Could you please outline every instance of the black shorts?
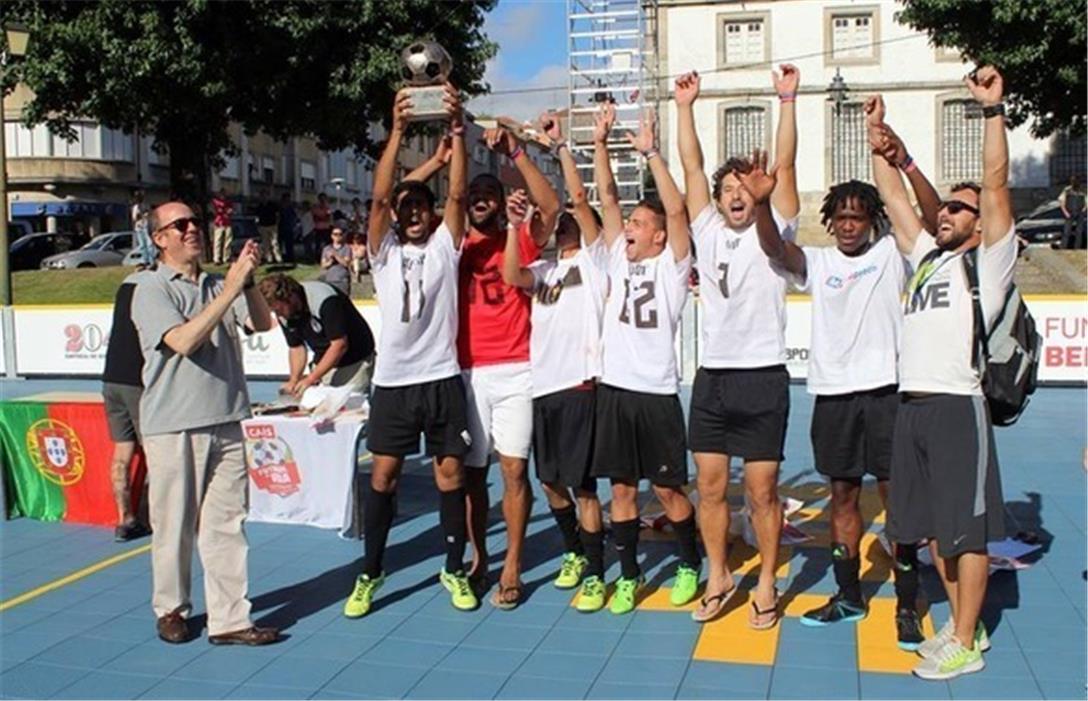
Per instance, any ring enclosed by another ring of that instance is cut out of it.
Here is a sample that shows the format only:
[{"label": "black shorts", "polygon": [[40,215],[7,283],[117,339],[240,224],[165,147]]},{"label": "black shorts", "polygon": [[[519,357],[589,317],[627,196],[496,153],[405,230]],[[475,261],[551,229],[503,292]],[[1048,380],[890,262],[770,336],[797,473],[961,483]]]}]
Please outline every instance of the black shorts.
[{"label": "black shorts", "polygon": [[833,480],[860,480],[867,472],[880,480],[889,479],[895,419],[900,400],[895,384],[879,388],[839,395],[818,395],[815,400],[810,433],[816,469],[822,474]]},{"label": "black shorts", "polygon": [[939,556],[949,558],[965,552],[985,552],[988,541],[1004,539],[1004,505],[989,413],[982,396],[941,395],[913,398],[904,397],[898,411],[894,432],[887,533],[894,542],[911,543],[927,538],[937,540]]},{"label": "black shorts", "polygon": [[761,368],[727,369],[699,368],[694,379],[689,416],[689,442],[692,451],[723,454],[749,461],[782,461],[790,403],[789,392],[789,375],[784,364]]},{"label": "black shorts", "polygon": [[596,477],[637,484],[640,479],[648,479],[656,486],[682,486],[688,483],[684,422],[682,410],[678,396],[654,394],[631,391],[600,384],[597,393],[596,432],[592,475]]},{"label": "black shorts", "polygon": [[578,387],[563,390],[533,399],[533,423],[532,446],[536,475],[541,482],[596,492],[596,480],[591,476],[596,406],[596,390],[592,383]]},{"label": "black shorts", "polygon": [[139,405],[143,390],[142,387],[109,382],[104,382],[103,387],[103,395],[107,424],[112,442],[139,442]]},{"label": "black shorts", "polygon": [[461,377],[457,375],[449,378],[405,386],[391,387],[375,386],[372,394],[367,444],[370,451],[376,454],[404,457],[419,452],[419,437],[422,432],[425,437],[425,453],[429,456],[462,456],[467,452],[470,440],[468,429],[465,393]]}]

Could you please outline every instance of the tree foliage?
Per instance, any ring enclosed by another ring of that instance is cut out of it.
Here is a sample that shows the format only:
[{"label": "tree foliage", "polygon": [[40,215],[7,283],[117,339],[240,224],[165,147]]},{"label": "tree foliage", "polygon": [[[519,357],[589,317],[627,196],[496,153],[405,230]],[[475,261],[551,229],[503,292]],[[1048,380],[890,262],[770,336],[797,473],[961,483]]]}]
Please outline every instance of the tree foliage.
[{"label": "tree foliage", "polygon": [[485,16],[498,0],[356,0],[352,2],[325,2],[320,0],[148,1],[111,0],[75,1],[8,0],[0,4],[0,19],[23,21],[32,33],[28,55],[0,70],[4,89],[22,81],[35,93],[22,115],[27,125],[46,123],[55,131],[65,132],[73,118],[91,118],[115,129],[139,130],[170,151],[172,185],[179,193],[202,194],[209,168],[220,163],[221,153],[236,151],[226,131],[231,122],[239,122],[248,134],[263,131],[279,139],[306,135],[315,137],[323,148],[372,148],[367,124],[387,120],[399,80],[400,50],[414,39],[431,38],[443,44],[455,61],[451,81],[469,96],[484,93],[484,64],[498,48],[481,32]]},{"label": "tree foliage", "polygon": [[1075,134],[1085,133],[1086,97],[1086,5],[1084,0],[902,0],[904,7],[897,20],[928,33],[934,45],[959,50],[967,59],[979,65],[992,64],[1003,73],[1009,122],[1015,126],[1032,118],[1031,132],[1037,137],[1045,137],[1057,130],[1069,128]]}]

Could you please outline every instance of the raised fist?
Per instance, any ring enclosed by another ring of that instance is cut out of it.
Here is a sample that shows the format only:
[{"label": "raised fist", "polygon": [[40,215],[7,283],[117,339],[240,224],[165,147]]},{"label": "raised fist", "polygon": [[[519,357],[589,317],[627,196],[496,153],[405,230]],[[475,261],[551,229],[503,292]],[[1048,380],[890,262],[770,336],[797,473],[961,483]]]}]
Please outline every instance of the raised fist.
[{"label": "raised fist", "polygon": [[798,89],[800,76],[798,68],[792,64],[782,64],[779,66],[780,72],[772,70],[772,78],[773,84],[777,93],[780,97],[784,95],[795,95]]},{"label": "raised fist", "polygon": [[964,81],[968,89],[974,98],[984,106],[991,106],[1000,103],[1003,97],[1003,78],[994,66],[987,65],[980,68],[964,77]]},{"label": "raised fist", "polygon": [[700,88],[700,77],[696,71],[692,71],[678,77],[675,82],[675,86],[674,99],[678,105],[692,105],[698,96]]}]

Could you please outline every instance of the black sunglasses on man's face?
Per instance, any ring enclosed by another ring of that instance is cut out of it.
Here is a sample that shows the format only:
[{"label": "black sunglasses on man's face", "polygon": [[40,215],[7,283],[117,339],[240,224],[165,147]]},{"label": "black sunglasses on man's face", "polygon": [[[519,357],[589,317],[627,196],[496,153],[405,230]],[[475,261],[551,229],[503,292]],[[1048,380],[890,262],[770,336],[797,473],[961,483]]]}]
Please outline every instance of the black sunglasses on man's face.
[{"label": "black sunglasses on man's face", "polygon": [[959,200],[949,200],[947,201],[943,201],[939,206],[938,211],[947,208],[949,214],[954,215],[966,210],[977,216],[980,214],[980,210],[973,206]]},{"label": "black sunglasses on man's face", "polygon": [[172,228],[176,229],[179,233],[183,234],[187,232],[190,225],[194,225],[199,229],[201,225],[201,218],[193,216],[195,217],[183,217],[166,224],[158,229],[158,231],[163,231]]}]

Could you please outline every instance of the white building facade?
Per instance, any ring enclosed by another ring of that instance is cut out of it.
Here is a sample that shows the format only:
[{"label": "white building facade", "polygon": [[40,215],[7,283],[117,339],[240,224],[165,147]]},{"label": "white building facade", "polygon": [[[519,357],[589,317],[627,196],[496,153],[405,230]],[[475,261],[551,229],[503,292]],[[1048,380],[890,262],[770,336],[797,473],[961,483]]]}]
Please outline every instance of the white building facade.
[{"label": "white building facade", "polygon": [[[870,152],[864,128],[863,100],[874,92],[883,94],[889,123],[903,139],[913,158],[941,191],[956,182],[981,179],[982,113],[963,85],[963,76],[974,67],[965,64],[957,53],[931,47],[927,36],[895,21],[900,5],[890,0],[786,0],[695,2],[684,0],[659,0],[657,9],[658,75],[662,77],[661,99],[672,95],[674,77],[694,69],[702,75],[702,90],[694,114],[709,173],[729,156],[750,154],[753,148],[773,149],[779,106],[770,76],[771,68],[789,62],[800,68],[801,84],[797,100],[798,130],[797,183],[804,201],[802,230],[818,230],[818,200],[831,185],[848,179],[871,180]],[[1032,138],[1026,124],[1010,132],[1011,182],[1019,212],[1052,197],[1072,174],[1084,175],[1084,141],[1058,136],[1044,140]],[[659,107],[662,148],[671,156],[676,153],[676,107],[670,100]],[[837,107],[829,98],[829,87],[838,72],[846,85],[846,99]],[[675,177],[681,178],[679,157],[668,158]]]}]

